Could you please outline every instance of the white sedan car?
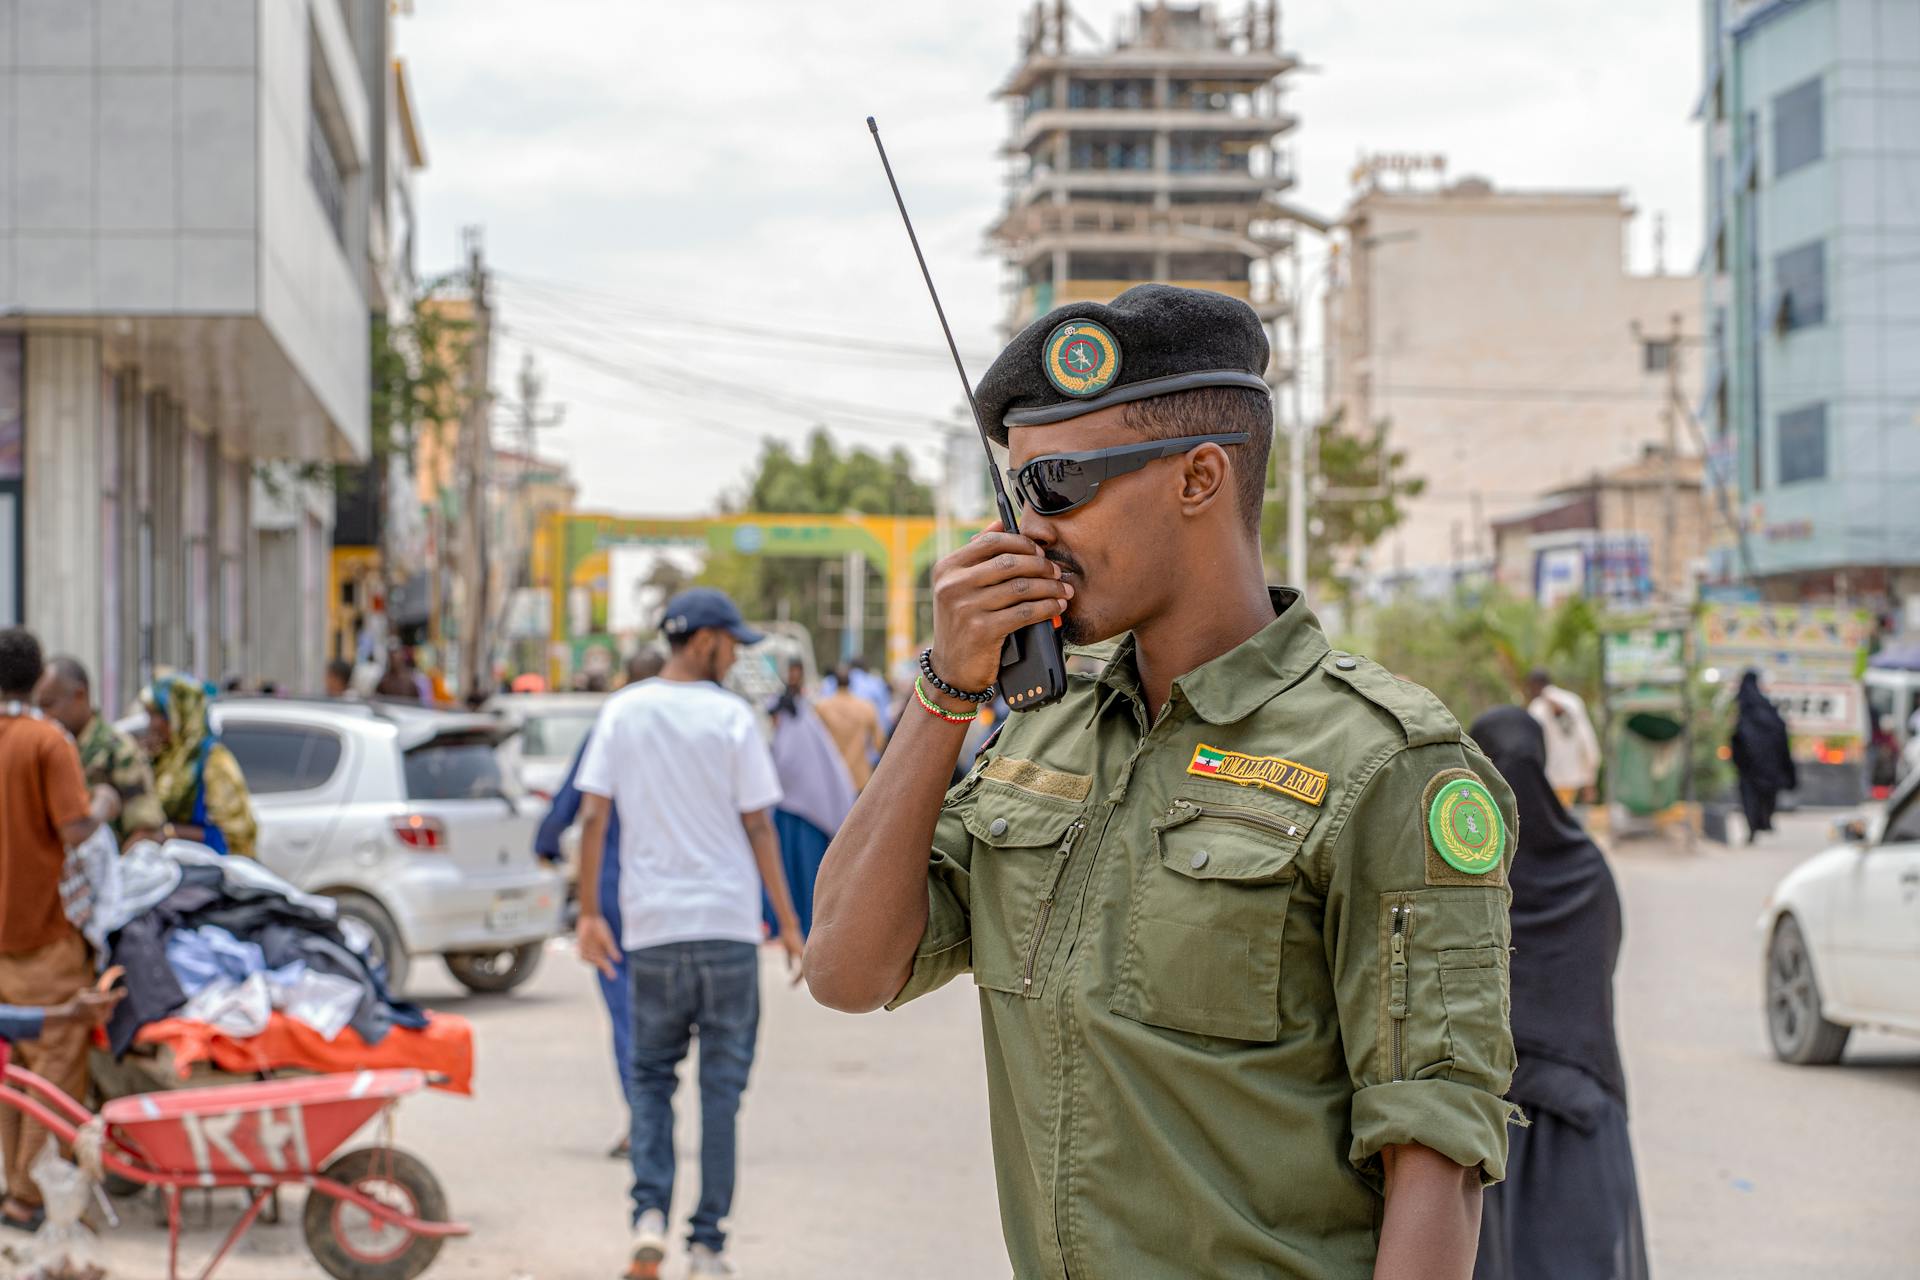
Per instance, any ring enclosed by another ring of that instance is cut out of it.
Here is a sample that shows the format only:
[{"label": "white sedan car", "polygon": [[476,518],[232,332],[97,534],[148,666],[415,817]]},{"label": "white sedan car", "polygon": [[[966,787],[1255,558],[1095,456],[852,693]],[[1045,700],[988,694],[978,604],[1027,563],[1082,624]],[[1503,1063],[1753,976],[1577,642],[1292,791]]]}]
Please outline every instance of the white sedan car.
[{"label": "white sedan car", "polygon": [[[539,807],[523,798],[495,749],[511,730],[490,716],[452,713],[392,703],[239,697],[215,700],[211,720],[245,775],[258,825],[257,854],[263,865],[301,889],[335,898],[342,916],[364,924],[396,994],[403,990],[412,956],[439,955],[457,981],[475,992],[508,992],[533,974],[546,941],[560,930],[565,891],[561,879],[538,863],[530,850]],[[136,715],[121,725],[134,730],[145,717]]]},{"label": "white sedan car", "polygon": [[1844,841],[1795,868],[1776,887],[1759,922],[1765,951],[1765,996],[1767,1025],[1773,1050],[1784,1062],[1825,1065],[1838,1061],[1855,1025],[1920,1035],[1920,773],[1908,776],[1878,817],[1843,826]]}]

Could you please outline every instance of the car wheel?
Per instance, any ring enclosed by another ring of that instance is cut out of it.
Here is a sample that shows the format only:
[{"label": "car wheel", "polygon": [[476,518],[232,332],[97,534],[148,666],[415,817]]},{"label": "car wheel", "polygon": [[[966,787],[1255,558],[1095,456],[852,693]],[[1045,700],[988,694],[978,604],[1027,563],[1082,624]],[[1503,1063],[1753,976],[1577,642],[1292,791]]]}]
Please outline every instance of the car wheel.
[{"label": "car wheel", "polygon": [[526,982],[538,968],[543,948],[540,943],[529,943],[517,947],[495,951],[451,953],[443,957],[454,979],[473,993],[494,994],[509,992]]},{"label": "car wheel", "polygon": [[377,965],[385,968],[387,991],[397,999],[403,996],[409,970],[409,958],[397,927],[392,918],[380,904],[370,897],[356,892],[341,892],[330,895],[337,902],[341,918],[357,921],[371,934],[369,958]]},{"label": "car wheel", "polygon": [[1809,950],[1797,921],[1789,915],[1780,918],[1770,941],[1766,973],[1766,1007],[1768,1031],[1773,1052],[1783,1061],[1799,1065],[1826,1065],[1839,1062],[1851,1028],[1827,1021]]}]

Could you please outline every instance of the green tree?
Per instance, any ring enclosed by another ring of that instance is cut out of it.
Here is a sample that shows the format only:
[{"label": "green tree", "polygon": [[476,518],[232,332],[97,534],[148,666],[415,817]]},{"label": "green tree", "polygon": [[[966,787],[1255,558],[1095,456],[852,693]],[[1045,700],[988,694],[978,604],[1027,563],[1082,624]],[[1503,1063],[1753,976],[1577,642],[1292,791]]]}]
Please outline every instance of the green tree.
[{"label": "green tree", "polygon": [[1401,600],[1369,611],[1366,632],[1356,646],[1396,674],[1431,689],[1464,725],[1488,708],[1522,701],[1526,675],[1535,668],[1549,669],[1556,683],[1577,693],[1596,709],[1599,701],[1597,616],[1589,600],[1575,596],[1551,611],[1532,601],[1495,590],[1462,591],[1448,600]]},{"label": "green tree", "polygon": [[[1369,432],[1357,433],[1343,430],[1343,415],[1335,412],[1315,429],[1313,444],[1323,496],[1309,504],[1308,572],[1310,595],[1318,597],[1327,591],[1344,602],[1352,594],[1346,572],[1354,561],[1405,520],[1405,501],[1424,492],[1425,480],[1406,474],[1406,453],[1388,446],[1388,424],[1384,419]],[[1268,503],[1263,516],[1263,545],[1284,555],[1288,514],[1286,440],[1276,437],[1271,462],[1278,497]]]},{"label": "green tree", "polygon": [[[722,509],[740,513],[807,514],[932,515],[935,507],[933,490],[914,477],[910,456],[897,446],[883,456],[858,446],[841,451],[825,427],[815,427],[800,451],[783,441],[767,439],[740,495],[722,502]],[[763,557],[725,551],[710,556],[698,581],[728,591],[752,619],[787,619],[805,626],[814,638],[818,663],[829,669],[840,655],[840,627],[822,624],[828,602],[823,587],[823,561],[809,558]],[[877,657],[884,646],[884,626],[869,626],[862,629],[862,651]],[[884,598],[884,581],[876,566],[867,566],[866,599],[870,603]]]}]

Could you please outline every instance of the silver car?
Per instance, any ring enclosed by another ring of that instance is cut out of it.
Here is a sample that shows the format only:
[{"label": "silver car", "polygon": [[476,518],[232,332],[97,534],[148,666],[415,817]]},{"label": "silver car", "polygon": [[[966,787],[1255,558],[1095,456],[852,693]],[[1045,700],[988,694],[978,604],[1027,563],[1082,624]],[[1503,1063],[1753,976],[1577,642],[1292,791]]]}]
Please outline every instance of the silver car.
[{"label": "silver car", "polygon": [[495,750],[512,729],[489,716],[447,713],[398,704],[241,698],[216,701],[212,721],[245,774],[259,827],[259,861],[300,888],[337,898],[342,915],[365,924],[396,992],[404,987],[411,957],[438,954],[458,982],[476,992],[506,992],[526,981],[537,967],[544,943],[559,930],[565,890],[559,878],[539,864],[530,851],[537,815]]}]

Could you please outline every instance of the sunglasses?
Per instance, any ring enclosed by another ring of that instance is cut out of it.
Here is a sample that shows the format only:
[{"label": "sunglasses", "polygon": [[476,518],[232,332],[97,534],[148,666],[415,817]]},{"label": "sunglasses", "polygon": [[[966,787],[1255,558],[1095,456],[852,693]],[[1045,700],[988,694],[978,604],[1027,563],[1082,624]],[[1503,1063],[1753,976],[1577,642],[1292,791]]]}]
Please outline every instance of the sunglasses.
[{"label": "sunglasses", "polygon": [[1090,451],[1045,456],[1032,460],[1008,476],[1014,493],[1024,508],[1046,516],[1061,515],[1092,502],[1103,481],[1140,470],[1154,460],[1184,454],[1206,443],[1225,445],[1246,443],[1251,437],[1247,431],[1186,437]]}]

